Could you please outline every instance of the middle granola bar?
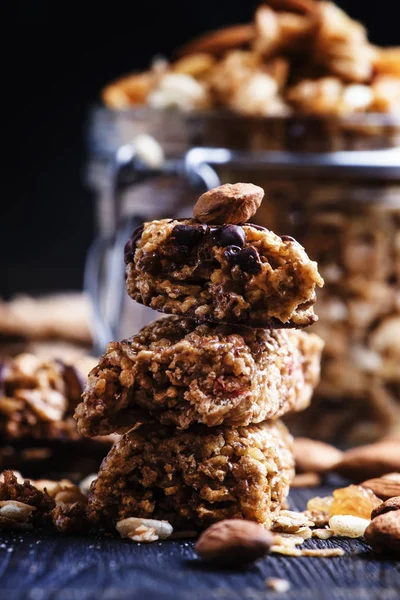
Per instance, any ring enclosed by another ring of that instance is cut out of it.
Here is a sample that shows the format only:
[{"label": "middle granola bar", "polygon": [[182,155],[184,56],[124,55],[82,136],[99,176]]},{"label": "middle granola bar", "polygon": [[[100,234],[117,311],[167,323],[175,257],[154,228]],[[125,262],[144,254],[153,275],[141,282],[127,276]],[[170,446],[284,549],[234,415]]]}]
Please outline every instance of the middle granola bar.
[{"label": "middle granola bar", "polygon": [[240,426],[277,418],[290,411],[302,410],[308,405],[313,391],[319,380],[319,367],[323,341],[316,335],[297,330],[254,329],[224,325],[198,324],[191,320],[172,316],[157,321],[141,330],[137,335],[120,342],[111,342],[99,363],[91,372],[83,396],[83,401],[76,410],[79,431],[88,437],[126,431],[141,422],[155,419],[161,423],[185,429],[196,422],[212,427],[219,425]]}]

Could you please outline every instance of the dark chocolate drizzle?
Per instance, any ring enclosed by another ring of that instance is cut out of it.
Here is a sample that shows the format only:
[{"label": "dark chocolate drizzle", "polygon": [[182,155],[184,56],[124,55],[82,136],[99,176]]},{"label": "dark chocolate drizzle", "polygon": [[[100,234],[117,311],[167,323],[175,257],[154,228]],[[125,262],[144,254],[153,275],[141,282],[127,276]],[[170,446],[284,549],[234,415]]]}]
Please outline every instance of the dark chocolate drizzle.
[{"label": "dark chocolate drizzle", "polygon": [[134,231],[132,232],[130,240],[131,240],[132,244],[134,244],[138,241],[142,234],[144,229],[144,225],[143,224],[134,229]]}]

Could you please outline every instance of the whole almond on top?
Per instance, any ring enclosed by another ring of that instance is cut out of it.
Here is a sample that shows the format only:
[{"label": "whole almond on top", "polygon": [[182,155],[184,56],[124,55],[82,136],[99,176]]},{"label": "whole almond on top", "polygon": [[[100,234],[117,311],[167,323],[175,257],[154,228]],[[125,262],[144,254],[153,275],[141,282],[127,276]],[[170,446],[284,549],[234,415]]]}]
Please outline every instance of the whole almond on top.
[{"label": "whole almond on top", "polygon": [[383,500],[387,500],[391,498],[396,496],[400,496],[400,481],[395,481],[382,477],[380,478],[375,478],[367,480],[361,483],[361,487],[367,488],[373,491],[375,495]]},{"label": "whole almond on top", "polygon": [[328,471],[341,460],[343,456],[343,452],[333,446],[323,442],[304,437],[298,437],[294,439],[294,452],[296,472],[301,473],[306,473],[310,472],[319,473],[323,473]]},{"label": "whole almond on top", "polygon": [[195,546],[195,550],[202,559],[226,566],[236,566],[248,564],[266,555],[273,544],[273,535],[267,530],[257,523],[250,521],[238,519],[228,519],[216,523],[203,532]]},{"label": "whole almond on top", "polygon": [[260,205],[264,196],[264,191],[261,187],[248,183],[238,183],[234,184],[225,184],[206,192],[199,198],[194,207],[193,212],[195,218],[201,222],[210,225],[235,224],[244,223],[250,219],[256,212]]},{"label": "whole almond on top", "polygon": [[396,510],[382,514],[373,519],[365,531],[364,536],[367,543],[377,552],[391,552],[400,553],[400,511]]},{"label": "whole almond on top", "polygon": [[375,519],[379,515],[392,511],[400,510],[400,496],[396,497],[393,497],[388,500],[384,502],[379,506],[374,509],[371,514],[371,519]]},{"label": "whole almond on top", "polygon": [[391,439],[364,446],[357,447],[344,452],[342,460],[338,464],[333,467],[335,471],[355,482],[360,482],[364,480],[383,476],[387,473],[400,471],[400,440]]}]

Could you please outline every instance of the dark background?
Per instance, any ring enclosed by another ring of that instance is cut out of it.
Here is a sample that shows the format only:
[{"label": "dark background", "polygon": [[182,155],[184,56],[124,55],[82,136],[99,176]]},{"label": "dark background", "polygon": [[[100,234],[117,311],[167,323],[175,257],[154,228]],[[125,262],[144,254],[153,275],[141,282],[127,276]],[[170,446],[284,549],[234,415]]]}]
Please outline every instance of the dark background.
[{"label": "dark background", "polygon": [[[170,0],[166,2],[138,1],[123,2],[116,0],[102,4],[90,1],[60,3],[49,0],[13,0],[2,19],[4,48],[3,55],[3,97],[10,105],[3,114],[3,143],[8,157],[4,168],[0,210],[0,296],[7,297],[17,292],[59,289],[76,289],[81,287],[83,259],[94,234],[93,221],[93,197],[82,181],[87,158],[84,131],[89,106],[98,99],[99,89],[111,79],[130,70],[146,68],[154,54],[170,54],[175,47],[203,31],[230,23],[249,21],[258,2],[246,0]],[[366,24],[373,42],[382,45],[399,45],[398,22],[399,8],[394,0],[341,0],[337,3]]]}]

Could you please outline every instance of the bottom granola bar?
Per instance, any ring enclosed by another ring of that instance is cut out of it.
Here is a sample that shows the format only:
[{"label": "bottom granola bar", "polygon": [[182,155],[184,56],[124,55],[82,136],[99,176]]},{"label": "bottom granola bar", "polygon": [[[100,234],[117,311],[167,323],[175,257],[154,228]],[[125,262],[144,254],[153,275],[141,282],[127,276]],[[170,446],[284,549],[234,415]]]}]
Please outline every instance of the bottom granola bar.
[{"label": "bottom granola bar", "polygon": [[125,434],[104,459],[97,479],[92,484],[89,505],[90,518],[106,528],[112,528],[118,520],[130,517],[138,517],[168,520],[175,528],[203,528],[224,518],[245,518],[270,526],[272,519],[286,499],[293,474],[293,460],[290,447],[292,438],[283,423],[266,423],[235,428],[222,426],[211,429],[199,425],[182,432],[156,424],[147,424]]}]

